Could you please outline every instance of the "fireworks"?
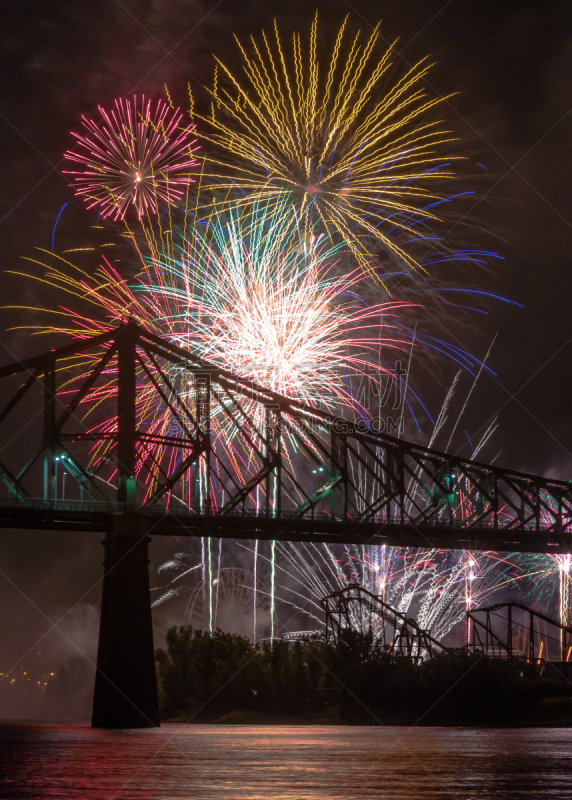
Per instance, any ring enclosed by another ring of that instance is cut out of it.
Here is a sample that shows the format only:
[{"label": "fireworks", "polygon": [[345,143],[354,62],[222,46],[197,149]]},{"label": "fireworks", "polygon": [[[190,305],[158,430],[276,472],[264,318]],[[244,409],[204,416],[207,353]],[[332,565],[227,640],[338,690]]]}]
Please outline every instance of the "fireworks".
[{"label": "fireworks", "polygon": [[[490,552],[476,553],[459,550],[429,550],[421,548],[400,548],[375,545],[353,546],[314,545],[279,542],[268,553],[260,552],[257,542],[252,553],[254,569],[266,574],[267,588],[258,590],[250,600],[253,612],[262,599],[266,599],[279,610],[281,619],[315,631],[323,630],[324,622],[320,599],[352,583],[357,583],[402,613],[414,617],[422,628],[428,630],[438,639],[445,637],[464,619],[467,611],[480,606],[497,592],[522,586],[527,577],[518,557]],[[455,500],[452,512],[456,518],[463,519],[471,514],[470,501],[460,481],[456,479]],[[431,444],[443,433],[458,379],[457,375],[441,409],[431,437]],[[356,630],[363,630],[376,623],[367,610],[356,605],[351,608],[350,622]],[[475,444],[474,451],[479,452],[486,445],[495,426],[494,421]],[[461,410],[461,415],[477,383],[476,377]],[[562,567],[560,575],[561,585],[568,577]],[[451,425],[453,433],[460,423],[458,417]],[[466,629],[464,641],[470,641],[470,631]],[[284,630],[275,622],[275,628],[283,634]],[[223,560],[230,555],[222,553]],[[235,552],[229,557],[236,559]]]},{"label": "fireworks", "polygon": [[[402,313],[419,307],[408,301],[379,302],[371,277],[384,283],[389,275],[424,275],[413,291],[429,291],[426,268],[439,261],[478,261],[495,255],[475,250],[448,251],[437,235],[460,159],[449,152],[454,139],[439,116],[443,99],[429,96],[422,86],[430,65],[426,59],[399,74],[392,46],[378,55],[379,31],[352,36],[346,19],[325,62],[317,58],[321,47],[316,16],[306,42],[298,32],[287,45],[277,30],[241,48],[243,73],[238,79],[218,60],[210,116],[202,115],[202,186],[193,195],[189,190],[198,161],[194,124],[182,125],[180,111],[144,98],[118,99],[111,111],[100,107],[100,122],[82,117],[85,134],[74,133],[78,152],[67,151],[65,158],[81,166],[73,171],[75,191],[104,217],[127,221],[124,234],[136,251],[136,273],[129,264],[129,275],[102,253],[95,269],[82,270],[61,256],[51,255],[44,280],[74,299],[60,304],[49,330],[84,340],[132,318],[152,332],[245,379],[329,413],[380,419],[389,389],[396,387],[394,407],[400,414],[418,400],[409,371],[413,349],[445,353],[478,376],[484,367],[468,354],[404,322]],[[255,544],[253,561],[239,578],[223,560],[222,544],[202,539],[200,561],[185,570],[201,581],[193,588],[192,613],[212,631],[227,591],[246,616],[252,610],[254,639],[268,612],[271,637],[280,634],[276,609],[286,606],[313,626],[322,624],[319,599],[355,580],[401,612],[414,615],[438,639],[493,591],[518,579],[516,566],[494,554],[381,547],[311,546],[271,541],[268,550]],[[166,501],[204,512],[195,490],[209,496],[209,512],[223,508],[230,495],[224,474],[245,484],[257,475],[256,454],[268,457],[262,433],[265,411],[247,396],[237,400],[250,425],[248,437],[239,435],[216,386],[211,398],[209,470],[201,459],[169,489]],[[146,487],[145,503],[177,458],[165,443],[174,425],[172,414],[155,390],[152,371],[163,369],[189,409],[198,408],[198,389],[183,365],[161,365],[144,358],[137,365],[136,425],[146,436],[138,440],[135,475]],[[93,439],[89,465],[101,480],[115,486],[111,451],[118,428],[116,416],[105,417],[105,404],[114,399],[117,362],[111,357],[96,387],[87,392],[81,408]],[[449,475],[452,519],[471,520],[473,496],[457,475]],[[272,506],[270,484],[258,481],[243,503],[251,514]],[[570,557],[556,564],[560,579],[560,618],[570,612]],[[360,461],[358,457],[348,462],[363,505],[374,487]],[[296,471],[293,458],[304,431],[285,432],[281,455],[292,477]],[[65,391],[86,378],[92,365],[81,357],[69,361],[79,370]],[[408,361],[406,381],[387,365],[390,351]],[[177,593],[184,573],[179,572],[156,605]],[[292,502],[301,509],[308,498],[293,479]],[[378,409],[364,399],[363,382],[375,387]],[[450,394],[436,424],[430,445],[444,425]],[[126,214],[133,205],[139,221],[132,226]],[[307,463],[303,470],[313,497],[313,480]],[[494,433],[494,422],[472,454]]]},{"label": "fireworks", "polygon": [[171,110],[161,99],[154,105],[142,95],[139,101],[136,96],[130,100],[117,99],[111,112],[99,107],[102,119],[100,123],[83,116],[82,120],[87,135],[73,134],[80,148],[79,152],[67,151],[64,157],[83,166],[82,171],[68,171],[75,179],[76,194],[84,196],[89,208],[99,205],[101,216],[123,219],[129,206],[134,206],[140,219],[147,213],[158,213],[158,199],[172,204],[183,196],[182,188],[192,182],[191,171],[199,163],[193,156],[197,139],[191,139],[195,125],[180,126],[182,115],[179,110]]},{"label": "fireworks", "polygon": [[446,146],[454,139],[434,113],[442,100],[427,96],[422,82],[430,67],[425,59],[400,76],[394,77],[392,46],[378,57],[378,26],[367,39],[347,34],[347,19],[338,33],[328,64],[321,66],[318,57],[318,23],[315,17],[307,43],[295,32],[291,48],[284,44],[275,24],[274,38],[262,34],[262,43],[252,39],[250,52],[240,45],[245,76],[241,82],[219,60],[213,90],[211,116],[202,118],[209,132],[200,135],[214,150],[205,157],[205,179],[211,182],[209,189],[236,193],[238,206],[258,201],[282,202],[286,196],[310,219],[318,217],[327,231],[339,233],[364,269],[372,275],[372,248],[386,255],[389,267],[397,262],[408,271],[420,265],[414,254],[417,244],[430,235],[433,249],[439,204],[448,197],[443,189],[455,176]]},{"label": "fireworks", "polygon": [[[308,630],[321,631],[325,628],[320,599],[353,583],[362,586],[398,611],[416,619],[421,628],[428,630],[440,641],[464,619],[467,610],[478,607],[499,590],[519,586],[526,575],[511,559],[493,552],[481,553],[389,547],[375,545],[353,546],[321,544],[317,545],[278,542],[268,547],[241,545],[243,557],[234,545],[217,546],[215,574],[224,573],[233,564],[251,560],[265,580],[259,579],[254,591],[251,571],[241,583],[240,595],[244,613],[252,619],[254,610],[265,609],[263,621],[258,620],[258,635],[282,636],[296,626]],[[208,581],[184,583],[180,578],[191,573],[185,560],[185,568],[178,569],[166,588],[161,589],[157,605],[170,599],[172,592],[188,591],[190,595],[189,608],[195,608],[201,587],[209,585]],[[363,630],[376,623],[367,612],[354,605],[349,622],[357,630]],[[208,629],[208,614],[205,610],[202,620],[194,616],[194,623]],[[243,623],[242,631],[252,636],[252,629]],[[197,563],[192,574],[197,575],[202,564]]]},{"label": "fireworks", "polygon": [[[368,306],[358,294],[366,280],[360,270],[343,268],[344,248],[297,216],[296,208],[284,200],[279,204],[254,204],[250,210],[222,206],[204,218],[169,208],[158,222],[143,221],[125,232],[137,255],[137,276],[125,281],[107,255],[98,255],[100,267],[82,272],[69,261],[50,253],[45,280],[73,297],[73,302],[61,302],[51,330],[82,339],[109,329],[130,318],[168,340],[257,383],[317,407],[368,416],[373,409],[351,385],[351,376],[376,382],[381,414],[383,382],[394,382],[403,395],[399,403],[403,411],[405,395],[392,371],[383,365],[392,349],[404,359],[414,346],[424,350],[424,336],[418,330],[413,338],[399,321],[399,312],[413,305],[396,301]],[[310,577],[307,564],[305,591],[317,612],[320,598],[348,582],[346,572],[333,563],[339,559],[359,564],[365,587],[386,597],[396,572],[409,577],[392,600],[409,612],[409,606],[429,616],[431,601],[436,603],[431,622],[442,633],[462,614],[467,568],[461,557],[422,554],[423,571],[412,554],[398,555],[383,548],[347,549],[343,555],[326,547],[326,558],[337,578],[327,583]],[[136,476],[147,484],[147,497],[151,496],[161,469],[173,455],[159,443],[171,432],[172,415],[157,395],[147,376],[138,370],[137,425],[147,433],[147,442],[139,442]],[[212,455],[215,461],[210,495],[215,509],[226,502],[221,472],[230,471],[245,483],[257,469],[251,451],[228,420],[222,402],[214,400],[211,410]],[[91,432],[108,436],[92,450],[91,464],[102,475],[117,423],[115,416],[101,421],[101,410],[115,392],[115,362],[111,360],[101,384],[87,395],[83,406],[88,423],[94,408],[99,418]],[[294,604],[281,581],[288,545],[272,545],[269,555],[268,591],[271,635],[278,631],[275,609]],[[206,539],[201,556],[203,608],[210,628],[216,617],[214,577],[221,562]],[[168,378],[180,388],[191,409],[195,400],[193,386],[183,368],[173,367]],[[167,501],[191,505],[194,487],[189,475]],[[266,500],[262,486],[247,499],[254,512],[265,505]],[[284,457],[292,470],[295,445],[286,434]],[[253,613],[266,598],[263,589],[254,581]],[[313,548],[293,549],[290,555],[300,566]],[[241,400],[246,417],[253,417],[262,410],[245,398]],[[169,599],[177,585],[170,587],[156,602]],[[323,558],[318,549],[308,563],[315,565]],[[75,379],[81,382],[89,372],[90,364]],[[367,481],[362,487],[364,498],[371,489]],[[454,357],[469,358],[454,348]],[[413,391],[409,378],[406,389]]]},{"label": "fireworks", "polygon": [[[155,333],[257,383],[310,404],[335,410],[353,408],[356,413],[366,414],[350,385],[353,374],[378,383],[397,380],[390,370],[379,365],[379,348],[404,352],[412,343],[394,321],[400,309],[412,304],[397,301],[368,306],[358,297],[363,274],[336,271],[341,251],[324,236],[301,231],[295,212],[279,207],[272,211],[255,206],[252,212],[219,212],[202,220],[183,213],[179,226],[170,215],[156,227],[144,224],[129,235],[140,259],[138,276],[131,281],[124,280],[106,256],[101,257],[100,267],[87,273],[58,257],[52,257],[44,280],[74,297],[73,307],[62,301],[50,330],[83,339],[114,327],[130,317]],[[252,455],[225,412],[221,399],[213,401],[211,433],[214,453],[243,481],[253,468]],[[137,401],[138,424],[159,441],[168,434],[173,423],[169,408],[163,406],[148,376],[140,368]],[[105,373],[110,379],[87,396],[84,408],[89,419],[89,408],[113,400],[115,363],[112,359]],[[168,376],[192,405],[195,391],[183,368],[175,367]],[[162,458],[169,458],[159,443],[153,450],[154,472],[148,480],[149,493],[159,473]],[[97,431],[108,436],[117,430],[116,416],[97,423]],[[262,413],[261,409],[246,398],[241,401],[247,414]],[[136,474],[139,478],[149,454],[140,450]],[[94,451],[95,460],[105,458],[109,438]],[[90,310],[78,312],[84,301]],[[191,502],[183,493],[178,500]]]},{"label": "fireworks", "polygon": [[[369,306],[361,300],[359,292],[366,279],[359,270],[342,269],[343,248],[326,235],[307,228],[292,205],[254,205],[249,212],[231,207],[218,209],[205,218],[169,209],[156,224],[141,223],[125,231],[138,256],[137,276],[127,282],[106,255],[98,255],[100,267],[83,271],[61,257],[50,254],[45,279],[74,299],[60,304],[50,330],[83,339],[111,328],[131,317],[157,334],[255,382],[315,406],[367,415],[371,412],[351,386],[351,375],[380,383],[398,380],[383,363],[389,350],[406,357],[414,343],[400,322],[399,311],[412,305],[395,301]],[[146,443],[139,442],[136,474],[151,496],[163,462],[166,467],[171,454],[160,443],[174,422],[142,370],[138,370],[137,425],[148,434]],[[215,462],[211,495],[215,508],[226,501],[221,475],[227,469],[245,482],[257,468],[250,451],[229,421],[220,402],[214,401],[211,410],[212,453]],[[386,554],[379,563],[384,547],[337,553],[326,547],[326,559],[340,580],[324,583],[308,577],[305,591],[312,603],[317,604],[323,595],[345,584],[348,576],[334,562],[339,558],[361,563],[368,589],[374,590],[383,574],[392,586],[397,556]],[[105,476],[105,460],[118,424],[115,415],[101,422],[101,411],[115,392],[115,362],[111,360],[99,386],[87,395],[83,407],[88,425],[92,409],[98,411],[92,432],[107,435],[91,452],[91,466]],[[426,568],[413,594],[403,591],[415,608],[418,597],[440,597],[440,606],[459,613],[460,603],[450,604],[467,572],[449,557],[449,564],[439,570]],[[282,580],[288,546],[276,543],[269,552],[268,599],[271,634],[279,634],[275,611],[290,602]],[[205,596],[201,599],[208,627],[215,621],[216,597],[213,581],[222,561],[213,555],[210,541],[203,542],[201,573]],[[193,386],[182,368],[174,367],[169,376],[193,408]],[[184,479],[169,501],[191,505],[194,486]],[[255,511],[265,503],[263,486],[248,499]],[[405,559],[398,571],[419,576],[418,568]],[[256,582],[252,610],[267,599]],[[289,554],[301,566],[312,547]],[[290,465],[293,453],[286,435],[284,457]],[[256,410],[243,398],[245,415],[253,416]],[[317,548],[309,563],[314,565],[322,559]],[[89,363],[76,379],[81,382],[91,369]],[[415,346],[423,349],[423,336],[417,331]],[[156,600],[168,600],[178,583]],[[374,573],[366,570],[370,561],[382,570]],[[447,590],[438,587],[447,579]]]},{"label": "fireworks", "polygon": [[[570,625],[572,620],[572,554],[555,554],[547,553],[519,557],[530,583],[529,594],[535,594],[545,606],[553,605],[555,594],[559,622],[564,625]],[[547,493],[542,492],[543,508],[541,515],[542,521],[551,524],[553,520],[553,513],[558,513],[554,501]]]},{"label": "fireworks", "polygon": [[358,295],[362,278],[358,271],[341,275],[338,270],[341,257],[340,248],[332,245],[327,236],[303,233],[294,208],[281,204],[272,210],[255,204],[251,213],[229,211],[209,218],[205,225],[195,224],[174,251],[153,248],[150,258],[152,283],[140,279],[139,295],[159,327],[181,345],[195,350],[199,355],[273,390],[312,405],[346,409],[359,406],[346,385],[350,374],[384,373],[391,380],[390,371],[379,367],[379,347],[405,352],[411,342],[394,321],[400,309],[414,307],[411,303],[397,301],[367,306]]}]

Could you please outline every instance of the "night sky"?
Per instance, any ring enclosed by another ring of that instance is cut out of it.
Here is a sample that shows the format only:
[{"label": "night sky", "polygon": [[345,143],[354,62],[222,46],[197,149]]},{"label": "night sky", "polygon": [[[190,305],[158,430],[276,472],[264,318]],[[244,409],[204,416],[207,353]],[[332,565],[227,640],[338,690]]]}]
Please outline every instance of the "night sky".
[{"label": "night sky", "polygon": [[[428,78],[432,92],[442,95],[458,92],[448,103],[448,117],[468,153],[486,168],[488,177],[475,198],[484,226],[482,248],[495,250],[505,259],[467,276],[472,287],[509,298],[524,307],[497,302],[457,336],[465,348],[483,357],[494,334],[498,334],[489,364],[498,376],[482,381],[465,423],[473,433],[498,413],[500,425],[489,457],[499,453],[498,464],[568,479],[572,474],[572,426],[570,422],[572,338],[570,327],[572,204],[570,188],[570,149],[572,141],[572,6],[568,0],[425,0],[375,3],[334,1],[315,4],[320,9],[323,37],[336,30],[347,13],[353,26],[367,29],[381,18],[383,37],[389,42],[399,36],[398,53],[406,66],[429,53],[439,62]],[[0,198],[0,234],[3,269],[18,269],[35,246],[50,248],[54,222],[63,203],[70,202],[55,234],[64,241],[89,220],[61,172],[63,152],[74,143],[69,130],[78,129],[78,118],[133,92],[161,97],[166,83],[176,103],[186,107],[186,85],[189,80],[199,104],[207,99],[201,86],[212,81],[213,52],[230,65],[237,64],[232,32],[242,37],[269,27],[276,16],[282,31],[309,27],[315,6],[301,0],[280,1],[110,0],[86,3],[12,2],[4,5],[1,44],[0,131],[3,163]],[[49,627],[45,617],[54,619],[81,600],[66,622],[68,633],[82,636],[81,645],[94,654],[102,554],[98,536],[83,539],[77,534],[2,532],[0,539],[0,625],[11,634],[3,637],[0,672],[22,656]],[[3,334],[0,364],[38,352],[40,345],[21,333]],[[16,278],[2,274],[2,300],[8,303],[42,304],[37,291]],[[54,661],[73,649],[56,633],[45,640]],[[1,311],[3,330],[18,323],[13,312]],[[167,551],[168,543],[156,545],[155,560]]]}]

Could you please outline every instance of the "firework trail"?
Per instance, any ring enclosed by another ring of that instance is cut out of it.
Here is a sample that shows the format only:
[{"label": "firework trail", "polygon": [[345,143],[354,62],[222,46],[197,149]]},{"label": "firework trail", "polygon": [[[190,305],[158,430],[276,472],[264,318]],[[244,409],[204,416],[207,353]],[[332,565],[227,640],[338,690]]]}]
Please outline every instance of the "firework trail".
[{"label": "firework trail", "polygon": [[178,202],[184,195],[183,188],[193,182],[192,171],[199,163],[193,154],[197,147],[196,139],[192,138],[194,125],[181,126],[182,113],[177,109],[172,110],[160,99],[154,104],[143,96],[139,99],[135,96],[131,100],[117,99],[114,108],[108,111],[99,106],[101,121],[96,122],[83,116],[82,122],[87,134],[72,133],[80,148],[79,152],[68,150],[64,157],[83,166],[81,171],[67,170],[68,174],[74,175],[76,194],[84,197],[89,209],[98,205],[102,217],[112,216],[115,220],[123,219],[129,207],[134,206],[140,219],[147,213],[158,214],[158,200],[168,203]]},{"label": "firework trail", "polygon": [[[359,584],[397,610],[416,619],[420,626],[441,640],[465,617],[466,610],[477,607],[499,590],[521,586],[526,577],[521,565],[511,557],[492,552],[472,553],[461,551],[402,548],[379,546],[310,545],[276,541],[265,553],[260,550],[260,543],[238,544],[248,560],[257,564],[257,574],[265,577],[254,584],[249,578],[240,588],[250,593],[249,605],[251,616],[254,602],[258,611],[264,607],[269,614],[270,627],[265,635],[277,638],[288,632],[293,623],[303,630],[316,632],[324,630],[323,611],[320,602],[322,598],[353,583]],[[196,581],[182,585],[178,574],[163,588],[155,606],[171,599],[178,591],[197,592]],[[351,609],[351,624],[356,630],[364,629],[363,610],[357,606]],[[237,553],[232,547],[228,553],[218,552],[226,569],[237,561]],[[289,621],[287,629],[278,624],[278,618]],[[370,624],[369,612],[366,612],[365,628]],[[257,641],[265,633],[258,626]],[[186,563],[180,572],[190,575]],[[195,566],[195,576],[201,568],[200,560]],[[206,592],[208,582],[200,582]]]},{"label": "firework trail", "polygon": [[[342,275],[339,268],[343,255],[340,246],[334,246],[327,236],[304,232],[292,205],[282,203],[272,209],[254,204],[248,214],[229,210],[227,214],[216,212],[203,223],[195,224],[181,242],[157,248],[157,236],[147,239],[150,255],[147,265],[148,283],[141,277],[138,291],[157,324],[181,346],[190,347],[202,357],[277,392],[312,405],[331,409],[357,406],[341,376],[353,373],[365,376],[373,366],[380,346],[403,353],[411,345],[395,320],[400,309],[416,307],[409,300],[365,305],[358,296],[364,279],[357,270]],[[382,325],[387,334],[381,341],[378,334]]]},{"label": "firework trail", "polygon": [[[558,620],[561,624],[570,626],[572,622],[572,554],[532,554],[520,555],[518,560],[525,574],[528,586],[527,596],[532,597],[545,609],[556,606]],[[558,510],[554,503],[554,499],[546,493],[541,491],[544,510],[541,513],[541,523],[548,525],[553,525]],[[563,643],[563,632],[561,632],[561,646]]]},{"label": "firework trail", "polygon": [[[320,602],[321,598],[352,583],[357,583],[402,613],[416,618],[420,626],[441,640],[465,617],[466,611],[478,606],[499,590],[521,586],[526,577],[517,555],[457,550],[433,550],[372,545],[363,546],[299,545],[291,543],[277,543],[280,561],[276,568],[282,579],[277,583],[279,604],[297,612],[301,622],[321,631],[324,624]],[[462,519],[469,518],[473,510],[460,478],[453,477],[453,516]],[[439,435],[444,433],[453,397],[458,388],[459,374],[457,374],[445,398],[430,438],[431,446]],[[351,611],[351,623],[358,631],[369,625],[369,612],[356,605]],[[480,452],[492,435],[497,423],[493,420],[473,449],[474,453]],[[452,426],[455,431],[478,380],[479,372],[471,385],[460,412]],[[365,621],[358,616],[361,612],[368,617]],[[465,631],[466,642],[471,631]]]},{"label": "firework trail", "polygon": [[[199,137],[210,145],[205,157],[204,180],[210,193],[234,194],[237,206],[248,206],[254,201],[282,202],[286,196],[307,219],[319,218],[327,231],[340,234],[363,269],[383,281],[387,274],[394,274],[395,264],[408,273],[424,265],[417,253],[421,248],[442,251],[435,229],[442,217],[444,202],[453,199],[449,188],[456,176],[453,165],[462,159],[447,152],[455,139],[438,117],[444,98],[429,97],[422,86],[430,65],[425,58],[402,75],[393,66],[393,44],[381,56],[378,52],[379,24],[368,38],[348,33],[348,19],[343,23],[327,62],[320,65],[317,15],[310,29],[308,42],[296,31],[290,46],[283,40],[275,23],[273,35],[251,40],[249,49],[238,43],[242,58],[243,77],[238,78],[217,58],[210,116],[198,117],[205,125]],[[375,252],[385,257],[386,267],[372,267]],[[472,258],[469,252],[458,253],[459,258]]]},{"label": "firework trail", "polygon": [[[185,214],[179,232],[170,213],[155,226],[141,224],[136,233],[127,231],[140,260],[138,274],[131,282],[123,279],[107,255],[101,255],[100,266],[89,272],[76,267],[67,257],[52,255],[42,280],[69,297],[51,314],[52,326],[38,326],[36,330],[62,333],[81,340],[111,329],[130,318],[181,347],[188,347],[198,356],[281,393],[327,410],[352,409],[361,415],[366,413],[347,380],[354,374],[378,383],[397,379],[390,369],[379,366],[379,348],[404,354],[412,344],[396,321],[399,309],[413,307],[411,303],[394,301],[370,306],[360,301],[361,272],[336,272],[341,250],[323,236],[312,237],[301,231],[295,213],[281,206],[272,212],[255,206],[252,213],[217,213],[202,221]],[[169,433],[172,420],[169,408],[161,404],[150,378],[139,368],[137,400],[138,425],[157,438]],[[224,451],[234,470],[243,480],[251,458],[221,404],[214,402],[212,434],[214,453]],[[109,381],[89,394],[83,407],[88,419],[90,405],[98,409],[114,396],[115,360],[111,361],[104,374]],[[112,435],[118,421],[113,417],[97,424],[93,431]],[[189,383],[182,368],[175,368],[168,377],[183,389]],[[138,453],[137,477],[141,477],[148,450]],[[110,439],[93,454],[98,459],[106,457]],[[157,465],[162,459],[160,444],[151,453]],[[77,380],[84,379],[90,367],[87,363]],[[245,412],[251,411],[252,400],[244,399]],[[150,493],[158,472],[148,481]]]},{"label": "firework trail", "polygon": [[[275,601],[277,605],[307,631],[324,631],[324,620],[320,599],[353,583],[359,584],[397,610],[415,618],[421,627],[430,631],[433,636],[442,639],[464,618],[467,608],[475,607],[496,591],[507,586],[514,587],[522,579],[518,565],[496,553],[469,554],[463,551],[431,550],[377,546],[310,545],[276,541],[277,558],[274,565],[276,580],[274,597],[270,586],[266,591],[267,599]],[[369,612],[357,606],[351,608],[350,623],[358,631],[371,624]],[[268,574],[272,572],[272,557],[258,554],[258,558],[265,562]],[[276,629],[275,635],[282,635],[284,630]],[[253,552],[247,545],[241,545],[249,553]]]},{"label": "firework trail", "polygon": [[[265,595],[274,613],[274,606],[283,611],[283,617],[294,618],[304,630],[323,631],[324,621],[320,599],[355,582],[359,584],[397,610],[416,619],[421,627],[430,631],[437,639],[442,639],[465,617],[466,611],[479,606],[499,590],[520,588],[529,579],[518,556],[491,552],[471,552],[460,550],[432,550],[420,548],[401,548],[375,545],[353,546],[315,545],[278,542],[268,555],[259,552],[259,543],[255,542],[253,550],[246,545],[238,545],[254,558],[255,570],[260,560],[269,583],[254,592],[252,600],[258,606],[261,594]],[[442,433],[458,381],[457,375],[438,416],[434,434]],[[364,630],[370,623],[369,613],[357,605],[351,608],[351,623],[356,630]],[[459,483],[455,491],[454,513],[459,516],[469,516],[471,509]],[[488,428],[474,450],[479,451],[487,442],[490,432]],[[272,635],[279,635],[285,631],[278,627],[272,613]],[[470,639],[470,630],[465,630],[465,642]]]},{"label": "firework trail", "polygon": [[255,540],[254,546],[253,561],[254,578],[253,583],[253,640],[253,644],[256,645],[257,629],[257,599],[256,586],[258,567],[258,553],[259,541]]}]

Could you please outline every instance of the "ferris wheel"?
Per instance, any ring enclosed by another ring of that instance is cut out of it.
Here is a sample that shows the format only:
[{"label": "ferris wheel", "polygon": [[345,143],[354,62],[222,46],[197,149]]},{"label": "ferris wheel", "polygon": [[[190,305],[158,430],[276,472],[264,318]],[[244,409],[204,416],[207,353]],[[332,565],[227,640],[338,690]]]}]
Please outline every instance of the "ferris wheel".
[{"label": "ferris wheel", "polygon": [[221,630],[233,633],[240,633],[250,638],[261,639],[269,635],[270,601],[268,589],[262,580],[254,577],[253,573],[241,568],[222,568],[213,575],[212,582],[207,579],[200,580],[191,592],[187,607],[187,618],[194,628],[202,630]]}]

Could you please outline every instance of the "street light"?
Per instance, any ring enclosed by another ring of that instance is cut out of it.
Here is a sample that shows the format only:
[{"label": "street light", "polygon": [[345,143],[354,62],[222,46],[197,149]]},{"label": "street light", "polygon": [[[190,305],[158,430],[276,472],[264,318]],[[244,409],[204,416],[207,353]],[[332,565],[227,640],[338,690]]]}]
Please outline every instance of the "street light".
[{"label": "street light", "polygon": [[54,500],[57,500],[58,488],[58,462],[60,461],[60,457],[56,455],[54,461],[55,461],[54,482]]}]

